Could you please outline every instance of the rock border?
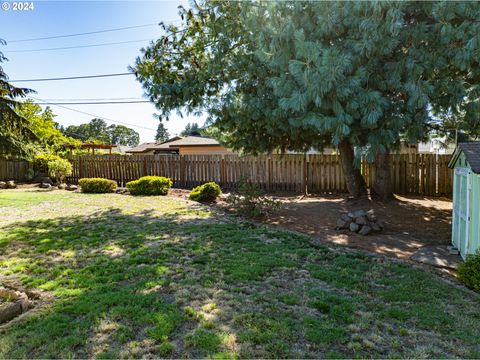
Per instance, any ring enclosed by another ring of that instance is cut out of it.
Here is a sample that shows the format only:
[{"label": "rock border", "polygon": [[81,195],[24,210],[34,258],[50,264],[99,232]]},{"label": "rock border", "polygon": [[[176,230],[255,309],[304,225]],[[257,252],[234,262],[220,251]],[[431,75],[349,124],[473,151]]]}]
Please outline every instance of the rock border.
[{"label": "rock border", "polygon": [[20,315],[24,312],[28,310],[29,304],[28,296],[24,293],[17,291],[4,288],[0,288],[0,297],[13,299],[13,301],[2,304],[0,304],[0,325],[11,320]]}]

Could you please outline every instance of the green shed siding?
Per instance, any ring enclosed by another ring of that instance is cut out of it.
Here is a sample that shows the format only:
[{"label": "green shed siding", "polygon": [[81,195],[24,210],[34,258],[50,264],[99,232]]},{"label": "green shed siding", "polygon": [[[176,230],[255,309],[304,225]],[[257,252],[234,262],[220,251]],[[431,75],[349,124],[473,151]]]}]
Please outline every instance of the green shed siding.
[{"label": "green shed siding", "polygon": [[[473,172],[463,152],[459,154],[454,165],[453,205],[454,209],[452,219],[452,244],[457,247],[464,259],[469,254],[475,254],[480,248],[480,175]],[[465,176],[457,174],[457,170],[461,168],[470,170],[469,175]],[[460,214],[463,213],[468,216],[468,223]],[[467,235],[468,237],[468,246],[467,243]]]},{"label": "green shed siding", "polygon": [[468,254],[472,254],[476,252],[480,247],[480,174],[471,173],[471,185],[470,216],[470,232],[469,241]]}]

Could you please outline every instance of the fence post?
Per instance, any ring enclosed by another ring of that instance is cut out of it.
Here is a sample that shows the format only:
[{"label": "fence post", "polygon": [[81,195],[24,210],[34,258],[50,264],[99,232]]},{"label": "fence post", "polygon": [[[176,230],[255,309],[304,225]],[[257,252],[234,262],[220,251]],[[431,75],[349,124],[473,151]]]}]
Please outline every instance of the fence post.
[{"label": "fence post", "polygon": [[143,157],[143,163],[142,176],[146,176],[148,175],[147,172],[147,157],[145,154]]},{"label": "fence post", "polygon": [[180,186],[182,187],[186,186],[185,181],[185,162],[184,155],[180,155]]},{"label": "fence post", "polygon": [[304,153],[303,157],[302,170],[303,174],[302,179],[303,184],[302,185],[302,190],[304,195],[307,196],[308,194],[308,172],[307,153]]},{"label": "fence post", "polygon": [[79,168],[78,169],[78,173],[79,179],[83,178],[83,163],[81,154],[78,158],[78,164]]}]

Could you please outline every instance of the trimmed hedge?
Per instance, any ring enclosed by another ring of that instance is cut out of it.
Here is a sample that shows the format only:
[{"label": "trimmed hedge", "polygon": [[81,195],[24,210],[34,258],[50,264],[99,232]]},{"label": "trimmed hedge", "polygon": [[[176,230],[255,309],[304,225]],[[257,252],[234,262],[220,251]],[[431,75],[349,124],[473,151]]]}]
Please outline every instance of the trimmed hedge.
[{"label": "trimmed hedge", "polygon": [[117,183],[112,180],[101,178],[83,178],[79,180],[79,184],[83,193],[109,193],[114,192],[117,187]]},{"label": "trimmed hedge", "polygon": [[126,184],[128,191],[133,195],[166,195],[173,184],[172,180],[170,178],[155,176],[145,176],[137,180],[131,181]]},{"label": "trimmed hedge", "polygon": [[219,185],[214,182],[208,182],[194,188],[189,195],[189,199],[194,201],[203,202],[210,202],[215,200],[221,194],[221,190]]},{"label": "trimmed hedge", "polygon": [[459,279],[464,285],[473,290],[480,293],[480,250],[474,255],[468,255],[465,262],[461,263],[458,268]]}]

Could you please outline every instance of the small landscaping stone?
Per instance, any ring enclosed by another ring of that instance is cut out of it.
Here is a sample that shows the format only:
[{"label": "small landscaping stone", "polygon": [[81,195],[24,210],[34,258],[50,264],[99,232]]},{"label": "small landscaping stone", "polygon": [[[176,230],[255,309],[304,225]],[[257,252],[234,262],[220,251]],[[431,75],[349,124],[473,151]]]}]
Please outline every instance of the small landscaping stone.
[{"label": "small landscaping stone", "polygon": [[60,184],[56,187],[58,187],[58,189],[62,189],[62,190],[66,189],[67,185],[65,184]]},{"label": "small landscaping stone", "polygon": [[372,229],[370,226],[366,225],[362,226],[362,227],[358,233],[365,236],[371,233]]},{"label": "small landscaping stone", "polygon": [[3,181],[0,181],[0,189],[6,189],[7,187],[7,183]]},{"label": "small landscaping stone", "polygon": [[355,218],[355,223],[357,223],[359,225],[365,225],[367,224],[367,220],[366,217],[362,216]]},{"label": "small landscaping stone", "polygon": [[349,227],[350,231],[354,232],[358,232],[360,228],[361,227],[357,224],[358,223],[352,222]]},{"label": "small landscaping stone", "polygon": [[355,210],[357,211],[353,212],[353,216],[355,219],[359,217],[363,217],[366,216],[366,212],[363,210]]},{"label": "small landscaping stone", "polygon": [[13,180],[9,180],[11,181],[7,181],[7,188],[12,189],[16,188],[17,186]]},{"label": "small landscaping stone", "polygon": [[40,188],[47,189],[49,189],[53,186],[51,184],[47,183],[41,183],[40,186]]},{"label": "small landscaping stone", "polygon": [[51,178],[49,177],[43,177],[40,182],[43,184],[44,183],[46,183],[52,185],[54,184]]},{"label": "small landscaping stone", "polygon": [[74,191],[78,189],[78,186],[74,185],[67,185],[67,188],[66,186],[65,190],[70,191]]},{"label": "small landscaping stone", "polygon": [[343,219],[338,219],[337,222],[337,229],[348,229],[350,225],[351,221],[346,221]]}]

